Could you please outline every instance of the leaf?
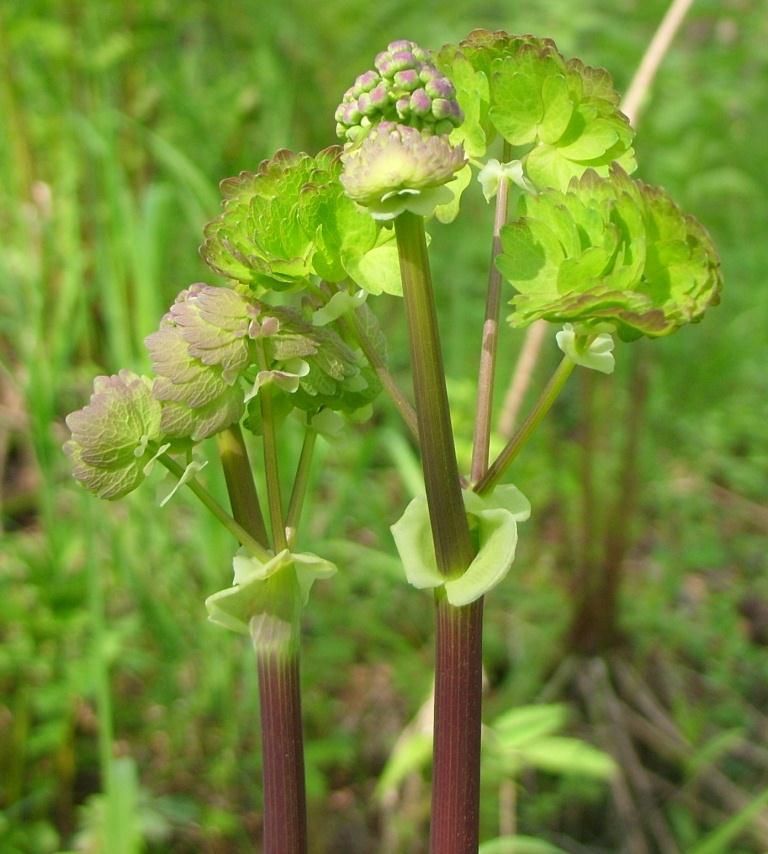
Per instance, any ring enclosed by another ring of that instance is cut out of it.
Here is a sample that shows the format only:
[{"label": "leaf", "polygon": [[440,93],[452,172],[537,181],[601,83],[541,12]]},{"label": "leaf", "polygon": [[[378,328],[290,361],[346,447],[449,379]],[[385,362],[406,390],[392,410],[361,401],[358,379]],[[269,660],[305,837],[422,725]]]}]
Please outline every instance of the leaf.
[{"label": "leaf", "polygon": [[524,197],[519,216],[501,230],[502,251],[496,261],[498,268],[519,294],[511,300],[515,310],[509,321],[519,327],[538,319],[582,324],[580,330],[607,322],[615,325],[618,336],[625,340],[669,334],[682,325],[699,320],[710,305],[717,305],[721,283],[719,260],[708,234],[696,220],[682,212],[664,191],[630,179],[618,165],[614,164],[607,179],[590,170],[571,182],[566,193],[551,188],[533,197]]},{"label": "leaf", "polygon": [[419,589],[444,587],[449,603],[458,607],[475,601],[503,580],[512,565],[517,543],[517,522],[527,519],[530,514],[530,503],[513,485],[504,485],[485,497],[465,490],[463,494],[464,504],[477,535],[478,549],[476,556],[462,575],[448,579],[440,573],[437,566],[427,503],[423,496],[418,496],[411,501],[402,516],[391,528],[408,582]]},{"label": "leaf", "polygon": [[518,835],[501,837],[483,843],[479,846],[478,854],[566,854],[565,851],[545,841],[527,836]]},{"label": "leaf", "polygon": [[396,242],[391,240],[383,244],[374,247],[361,255],[354,253],[344,253],[343,260],[345,269],[354,282],[369,293],[376,295],[386,293],[397,296],[402,296],[402,284],[400,274],[399,259]]},{"label": "leaf", "polygon": [[376,784],[375,794],[378,799],[383,799],[395,791],[402,782],[410,775],[421,771],[428,763],[432,754],[432,737],[431,733],[416,732],[399,741],[390,755]]},{"label": "leaf", "polygon": [[691,850],[689,854],[719,854],[731,850],[731,843],[736,837],[749,827],[752,822],[759,817],[768,805],[768,788],[759,794],[746,806],[701,841]]},{"label": "leaf", "polygon": [[519,760],[527,766],[557,774],[568,774],[604,780],[609,778],[615,773],[616,767],[611,757],[583,741],[563,736],[548,736],[524,746],[519,751]]},{"label": "leaf", "polygon": [[466,117],[464,125],[456,130],[452,139],[464,142],[471,157],[483,157],[496,131],[514,146],[532,146],[526,158],[527,175],[539,189],[552,187],[565,191],[571,179],[592,168],[605,175],[611,162],[618,161],[628,172],[636,168],[631,146],[634,134],[626,118],[618,109],[619,97],[606,70],[588,67],[576,59],[566,61],[552,41],[477,30],[459,44],[446,46],[438,55],[438,64],[453,82]]},{"label": "leaf", "polygon": [[568,707],[563,704],[543,704],[516,707],[503,714],[494,720],[491,726],[498,737],[499,743],[506,749],[515,749],[521,747],[543,736],[554,734],[566,724],[568,719]]},{"label": "leaf", "polygon": [[262,163],[256,173],[246,172],[222,182],[223,213],[205,227],[205,239],[201,249],[202,256],[214,271],[250,286],[256,291],[296,289],[303,286],[309,276],[316,275],[332,282],[342,281],[347,272],[342,262],[344,253],[362,255],[376,243],[378,226],[346,196],[339,180],[341,169],[339,147],[330,147],[314,156],[282,150],[271,159]]}]

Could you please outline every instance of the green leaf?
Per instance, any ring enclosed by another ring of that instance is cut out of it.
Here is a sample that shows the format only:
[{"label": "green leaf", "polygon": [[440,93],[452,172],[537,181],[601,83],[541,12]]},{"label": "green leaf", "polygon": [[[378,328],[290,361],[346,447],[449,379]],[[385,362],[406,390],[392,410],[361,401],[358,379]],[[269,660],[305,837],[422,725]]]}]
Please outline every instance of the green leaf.
[{"label": "green leaf", "polygon": [[562,736],[547,736],[525,745],[517,751],[519,754],[518,761],[525,765],[556,774],[566,774],[593,778],[603,780],[609,779],[616,771],[615,763],[609,755],[580,740]]},{"label": "green leaf", "polygon": [[497,131],[514,146],[532,146],[526,157],[527,177],[540,189],[552,187],[565,191],[572,177],[580,177],[589,167],[606,176],[610,164],[617,160],[628,173],[636,167],[631,146],[634,133],[618,107],[619,97],[606,70],[586,66],[576,59],[566,61],[551,41],[478,30],[458,45],[445,46],[438,56],[438,64],[453,82],[466,118],[463,126],[454,131],[453,140],[463,142],[471,157],[482,157]]},{"label": "green leaf", "polygon": [[544,736],[552,735],[562,728],[568,721],[568,707],[563,704],[542,704],[516,707],[509,710],[494,720],[491,726],[498,737],[499,744],[506,749],[517,749]]},{"label": "green leaf", "polygon": [[161,406],[152,396],[150,379],[122,369],[117,375],[96,377],[93,386],[94,390],[88,405],[67,416],[66,422],[72,438],[64,444],[64,450],[70,458],[74,476],[85,488],[102,498],[113,500],[123,496],[137,487],[145,477],[145,467],[154,456],[155,450],[163,435]]},{"label": "green leaf", "polygon": [[500,837],[483,843],[479,846],[478,854],[566,854],[565,851],[543,840],[521,835]]},{"label": "green leaf", "polygon": [[566,193],[551,189],[521,201],[520,215],[501,231],[502,250],[496,266],[519,293],[512,301],[515,311],[509,319],[514,326],[524,326],[538,318],[580,324],[579,332],[606,322],[614,324],[619,336],[626,341],[644,335],[652,337],[669,334],[682,325],[699,320],[708,306],[718,304],[721,285],[719,260],[707,232],[691,217],[681,212],[664,191],[630,179],[616,163],[607,179],[590,170],[570,184]]},{"label": "green leaf", "polygon": [[298,608],[307,603],[309,594],[315,580],[329,578],[338,571],[334,564],[313,554],[296,554],[283,550],[264,562],[247,553],[242,548],[234,558],[234,585],[208,597],[205,602],[210,621],[241,634],[252,634],[251,621],[266,614],[292,624]]},{"label": "green leaf", "polygon": [[731,843],[759,817],[768,805],[768,788],[759,794],[745,807],[726,821],[701,841],[691,850],[689,854],[719,854],[731,850]]},{"label": "green leaf", "polygon": [[214,271],[249,286],[259,293],[271,290],[295,289],[303,286],[309,276],[316,275],[332,282],[339,282],[348,274],[341,259],[344,253],[364,254],[377,240],[377,225],[346,196],[339,180],[341,168],[339,147],[331,147],[313,156],[281,150],[270,160],[263,162],[256,173],[243,172],[238,177],[225,180],[221,186],[224,198],[222,214],[206,226],[201,255]]},{"label": "green leaf", "polygon": [[397,296],[402,296],[402,284],[400,275],[399,258],[396,243],[392,238],[385,242],[359,254],[356,247],[353,251],[345,250],[343,256],[343,264],[351,279],[362,288],[371,294],[378,295],[385,293]]}]

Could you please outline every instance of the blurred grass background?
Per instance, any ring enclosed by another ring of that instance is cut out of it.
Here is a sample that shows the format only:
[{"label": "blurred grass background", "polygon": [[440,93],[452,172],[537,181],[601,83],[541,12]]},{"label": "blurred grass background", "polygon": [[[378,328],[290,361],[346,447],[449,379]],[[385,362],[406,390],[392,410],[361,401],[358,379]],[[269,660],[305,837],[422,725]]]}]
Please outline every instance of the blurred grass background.
[{"label": "blurred grass background", "polygon": [[[0,7],[0,464],[3,537],[0,558],[0,851],[42,854],[58,851],[252,851],[260,820],[258,717],[254,667],[247,645],[204,622],[203,599],[229,581],[232,543],[185,495],[158,511],[166,485],[149,484],[119,504],[97,503],[75,487],[61,451],[64,414],[84,404],[93,374],[149,367],[142,343],[176,293],[193,280],[213,280],[196,254],[203,224],[219,211],[218,179],[252,168],[280,147],[313,151],[333,143],[333,110],[344,89],[390,39],[406,36],[435,48],[480,26],[554,37],[563,53],[609,69],[623,92],[667,5],[663,0],[547,0],[446,3],[397,0],[174,2],[169,0],[11,0]],[[724,261],[724,302],[699,325],[648,347],[650,380],[623,616],[636,662],[675,656],[681,687],[674,695],[674,719],[696,745],[727,733],[766,751],[768,690],[768,505],[768,379],[766,373],[768,240],[768,13],[761,0],[697,0],[650,94],[637,143],[640,178],[663,185],[710,229]],[[373,790],[395,740],[430,693],[431,621],[429,600],[403,585],[387,529],[414,487],[418,460],[385,402],[375,424],[320,452],[301,544],[340,560],[343,572],[314,596],[305,626],[304,695],[313,852],[422,851],[416,838],[427,808],[424,787],[411,790],[388,837]],[[572,384],[549,426],[528,448],[513,477],[534,502],[534,520],[523,528],[517,568],[487,608],[488,715],[536,699],[564,651],[571,552],[580,524],[579,382]],[[491,214],[475,192],[465,218],[433,233],[433,255],[459,445],[468,453]],[[606,791],[544,777],[521,787],[516,817],[520,832],[556,839],[570,851],[621,851],[621,837],[594,831],[613,827]],[[681,851],[690,851],[730,813],[703,814],[686,800],[708,760],[691,775],[673,775],[672,821]],[[633,394],[621,364],[614,384],[599,383],[602,414],[595,428],[606,449],[616,443]],[[392,367],[407,386],[407,354],[399,305],[383,298],[376,307],[390,334]],[[730,742],[717,753],[743,791],[759,794],[768,777],[729,755]],[[509,333],[503,344],[498,402],[522,336]],[[576,794],[591,802],[582,834],[568,814]],[[484,839],[497,834],[496,796],[491,791],[484,816]],[[763,851],[747,836],[708,851]],[[300,436],[286,432],[286,466],[295,458]],[[542,382],[556,355],[547,351],[533,385]],[[224,500],[222,478],[208,467],[213,490]],[[612,477],[609,465],[598,469],[598,486]]]}]

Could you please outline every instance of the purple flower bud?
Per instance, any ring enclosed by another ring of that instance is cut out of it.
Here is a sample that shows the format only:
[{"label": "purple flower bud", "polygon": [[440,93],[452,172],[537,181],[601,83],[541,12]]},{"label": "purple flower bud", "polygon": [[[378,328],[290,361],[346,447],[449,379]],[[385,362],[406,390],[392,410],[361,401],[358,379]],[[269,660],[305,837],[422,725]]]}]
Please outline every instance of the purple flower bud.
[{"label": "purple flower bud", "polygon": [[406,69],[406,70],[396,72],[393,79],[395,85],[409,91],[411,91],[417,88],[420,82],[418,72],[414,69]]},{"label": "purple flower bud", "polygon": [[400,118],[406,118],[410,111],[410,98],[404,97],[397,100],[395,106],[397,113]]},{"label": "purple flower bud", "polygon": [[419,74],[420,78],[423,83],[427,83],[432,80],[441,76],[439,71],[435,67],[431,65],[426,65],[421,68]]},{"label": "purple flower bud", "polygon": [[370,93],[365,92],[360,95],[358,102],[358,106],[361,113],[365,116],[369,116],[376,112],[376,107],[373,105]]},{"label": "purple flower bud", "polygon": [[342,120],[345,124],[350,125],[358,123],[361,119],[362,113],[358,102],[354,101],[346,105],[343,119]]},{"label": "purple flower bud", "polygon": [[417,47],[415,43],[406,39],[400,39],[391,42],[386,49],[392,54],[402,51],[412,51],[416,47]]},{"label": "purple flower bud", "polygon": [[431,112],[432,102],[424,88],[418,88],[411,95],[409,104],[412,112],[417,116],[425,116]]},{"label": "purple flower bud", "polygon": [[425,87],[427,92],[431,98],[448,99],[453,99],[455,96],[455,90],[451,82],[444,77],[435,77],[427,83]]},{"label": "purple flower bud", "polygon": [[395,72],[416,67],[418,63],[411,51],[407,51],[403,50],[391,54],[390,66],[393,72]]},{"label": "purple flower bud", "polygon": [[371,100],[371,104],[380,110],[387,106],[389,102],[389,97],[387,88],[383,83],[379,83],[369,94]]},{"label": "purple flower bud", "polygon": [[387,79],[391,79],[398,68],[388,53],[384,54],[378,54],[376,62],[376,66],[382,78]]},{"label": "purple flower bud", "polygon": [[458,119],[461,114],[460,110],[456,101],[440,98],[432,100],[432,113],[436,119]]},{"label": "purple flower bud", "polygon": [[376,86],[380,79],[379,75],[374,70],[369,70],[356,77],[355,86],[361,92],[368,92]]}]

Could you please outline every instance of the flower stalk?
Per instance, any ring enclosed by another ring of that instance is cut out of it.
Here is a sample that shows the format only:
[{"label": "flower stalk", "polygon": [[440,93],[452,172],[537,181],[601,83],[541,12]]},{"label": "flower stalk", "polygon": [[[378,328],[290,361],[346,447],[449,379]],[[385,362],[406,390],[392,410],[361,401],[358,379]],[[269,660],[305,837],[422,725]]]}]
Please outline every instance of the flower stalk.
[{"label": "flower stalk", "polygon": [[[485,313],[482,332],[482,340],[478,378],[477,404],[471,468],[471,478],[474,483],[483,476],[488,468],[494,383],[498,340],[498,331],[501,297],[502,276],[494,261],[501,251],[501,230],[508,218],[509,178],[502,174],[498,186],[494,218]],[[511,158],[511,145],[504,141],[502,158],[505,163]]]},{"label": "flower stalk", "polygon": [[[436,647],[434,759],[430,845],[431,854],[475,854],[479,836],[479,790],[482,652],[482,598],[460,609],[449,604],[441,591],[436,594]],[[453,577],[465,571],[475,554],[463,503],[451,423],[433,291],[422,218],[405,211],[395,221],[411,350],[414,389],[423,469],[437,566],[444,576]]]},{"label": "flower stalk", "polygon": [[485,474],[474,486],[474,491],[480,494],[486,494],[491,491],[505,473],[535,429],[549,411],[562,390],[566,382],[576,365],[566,354],[562,359],[527,418],[515,433]]}]

